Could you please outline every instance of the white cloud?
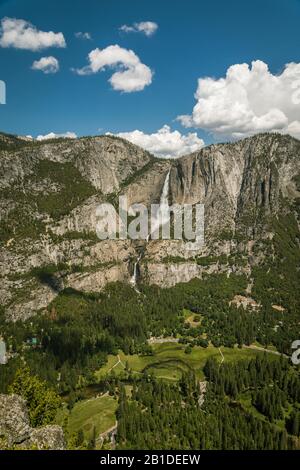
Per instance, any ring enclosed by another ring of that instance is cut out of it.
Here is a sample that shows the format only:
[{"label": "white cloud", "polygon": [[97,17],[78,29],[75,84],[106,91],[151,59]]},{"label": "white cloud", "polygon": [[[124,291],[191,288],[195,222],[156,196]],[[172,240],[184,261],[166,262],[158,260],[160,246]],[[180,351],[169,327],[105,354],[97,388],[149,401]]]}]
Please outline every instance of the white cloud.
[{"label": "white cloud", "polygon": [[150,21],[145,21],[143,22],[135,23],[132,25],[123,25],[118,29],[122,32],[128,33],[133,32],[140,32],[144,34],[149,37],[150,36],[154,34],[158,28],[158,27],[157,23]]},{"label": "white cloud", "polygon": [[122,48],[118,45],[111,45],[102,50],[98,48],[91,51],[88,56],[89,65],[80,69],[73,70],[80,75],[86,75],[105,70],[107,66],[117,68],[117,70],[111,77],[109,81],[114,89],[119,91],[128,92],[140,91],[152,83],[152,72],[150,68],[141,62],[138,56],[131,50]]},{"label": "white cloud", "polygon": [[77,135],[73,132],[69,132],[58,134],[51,132],[49,134],[43,135],[38,135],[36,138],[36,140],[41,141],[50,139],[63,138],[68,138],[72,139],[77,138]]},{"label": "white cloud", "polygon": [[75,35],[76,38],[86,40],[91,40],[92,38],[90,33],[88,32],[76,32]]},{"label": "white cloud", "polygon": [[49,57],[42,57],[41,59],[34,61],[31,68],[35,70],[39,70],[46,74],[52,74],[58,72],[59,68],[59,63],[57,59],[56,58],[52,56],[47,56]]},{"label": "white cloud", "polygon": [[119,31],[126,33],[135,32],[137,32],[135,28],[133,27],[135,26],[130,26],[123,24],[125,25],[122,25],[119,29]]},{"label": "white cloud", "polygon": [[4,48],[13,47],[19,49],[25,49],[35,51],[50,47],[66,47],[66,43],[62,33],[55,33],[51,31],[48,32],[40,31],[29,22],[22,19],[10,18],[6,17],[1,20],[0,37],[0,46]]},{"label": "white cloud", "polygon": [[246,63],[233,65],[227,70],[226,77],[218,79],[210,78],[200,78],[195,96],[197,102],[193,109],[192,114],[177,117],[185,127],[201,128],[213,133],[217,137],[225,137],[238,138],[251,135],[260,132],[274,131],[291,134],[299,138],[300,134],[300,63],[288,63],[280,74],[274,76],[269,70],[267,64],[259,60],[253,61],[251,67]]},{"label": "white cloud", "polygon": [[[147,134],[137,130],[130,132],[121,132],[113,135],[123,138],[147,150],[156,156],[162,158],[177,158],[181,156],[198,150],[204,146],[204,141],[198,137],[196,133],[189,133],[185,136],[178,131],[172,131],[168,125],[165,125],[156,132],[151,134]],[[107,135],[111,135],[111,133],[107,133]]]}]

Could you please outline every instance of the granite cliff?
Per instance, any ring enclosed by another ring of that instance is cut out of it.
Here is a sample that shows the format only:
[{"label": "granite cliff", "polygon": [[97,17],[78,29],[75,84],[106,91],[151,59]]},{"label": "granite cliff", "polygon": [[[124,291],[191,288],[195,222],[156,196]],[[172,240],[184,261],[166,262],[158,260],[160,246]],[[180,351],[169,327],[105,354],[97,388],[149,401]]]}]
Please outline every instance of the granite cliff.
[{"label": "granite cliff", "polygon": [[[67,286],[82,291],[101,291],[107,283],[118,281],[130,283],[138,259],[135,281],[168,286],[213,272],[244,272],[248,277],[251,286],[251,270],[266,256],[274,255],[273,239],[277,221],[281,218],[290,215],[298,221],[300,190],[300,142],[292,137],[275,134],[262,134],[233,143],[212,145],[192,154],[176,160],[159,160],[140,148],[121,139],[109,136],[74,139],[60,139],[42,142],[29,142],[13,136],[0,134],[0,222],[1,238],[0,259],[1,275],[0,300],[6,316],[12,320],[25,319],[44,310],[58,293]],[[201,249],[187,250],[186,242],[178,240],[152,240],[148,241],[114,240],[100,241],[95,234],[96,208],[102,201],[117,204],[119,194],[127,195],[129,203],[158,204],[169,171],[168,198],[170,204],[203,203],[205,207],[205,244]]]}]

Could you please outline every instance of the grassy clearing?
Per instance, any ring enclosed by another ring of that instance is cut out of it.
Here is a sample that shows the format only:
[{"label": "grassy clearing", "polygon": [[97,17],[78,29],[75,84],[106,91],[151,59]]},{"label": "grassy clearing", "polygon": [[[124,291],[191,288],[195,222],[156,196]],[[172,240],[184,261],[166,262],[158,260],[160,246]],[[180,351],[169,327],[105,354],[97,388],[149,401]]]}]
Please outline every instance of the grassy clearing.
[{"label": "grassy clearing", "polygon": [[[156,377],[171,380],[178,380],[184,370],[193,369],[199,379],[204,379],[203,368],[206,362],[209,357],[215,357],[218,362],[221,362],[221,355],[219,349],[210,345],[208,348],[194,347],[190,354],[185,353],[185,345],[177,343],[164,343],[153,345],[154,356],[126,355],[120,351],[119,355],[121,362],[118,363],[118,356],[109,356],[107,364],[95,373],[98,380],[103,377],[112,370],[117,375],[124,370],[126,364],[133,372],[140,373],[144,372],[153,373]],[[248,349],[230,348],[221,348],[225,362],[235,361],[243,359],[249,359],[263,352]],[[112,369],[115,364],[118,365]]]},{"label": "grassy clearing", "polygon": [[[201,322],[202,316],[203,315],[194,313],[187,309],[183,309],[183,316],[186,323],[188,323],[190,327],[194,327],[195,328],[201,326]],[[198,318],[199,321],[195,321],[195,318]]]},{"label": "grassy clearing", "polygon": [[243,409],[249,413],[251,413],[254,417],[262,420],[266,422],[267,421],[266,417],[255,408],[256,407],[252,405],[252,396],[251,391],[247,391],[243,393],[241,393],[238,397],[238,402],[242,405]]},{"label": "grassy clearing", "polygon": [[84,434],[85,439],[89,440],[92,436],[93,429],[95,426],[96,436],[106,431],[114,425],[116,421],[115,413],[117,408],[117,402],[113,397],[106,395],[81,401],[74,405],[73,409],[69,412],[65,409],[57,418],[58,424],[62,424],[64,418],[67,417],[67,430],[70,436],[82,429]]}]

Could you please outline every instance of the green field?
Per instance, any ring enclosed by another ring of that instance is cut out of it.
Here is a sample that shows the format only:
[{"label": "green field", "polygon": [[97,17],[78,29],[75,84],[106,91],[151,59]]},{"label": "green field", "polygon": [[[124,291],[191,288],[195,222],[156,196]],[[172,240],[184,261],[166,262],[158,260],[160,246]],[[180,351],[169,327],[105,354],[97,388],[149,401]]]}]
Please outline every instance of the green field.
[{"label": "green field", "polygon": [[104,395],[102,396],[80,401],[76,403],[71,411],[69,412],[65,409],[57,416],[57,423],[62,425],[62,421],[67,417],[67,430],[70,436],[82,429],[84,434],[85,440],[91,438],[94,426],[96,432],[96,436],[106,431],[114,425],[116,421],[115,413],[117,408],[117,401],[112,397],[108,395]]},{"label": "green field", "polygon": [[[146,372],[158,378],[173,381],[179,380],[183,372],[190,370],[194,370],[198,379],[204,380],[203,367],[209,357],[215,357],[220,364],[222,360],[221,350],[225,363],[245,359],[250,359],[264,352],[256,350],[235,348],[216,348],[211,345],[205,348],[195,346],[189,354],[185,352],[186,345],[172,342],[152,344],[153,356],[131,355],[126,355],[121,351],[116,355],[110,355],[106,364],[96,372],[97,381],[109,374],[123,375],[126,368],[137,374]],[[76,403],[70,412],[66,407],[60,411],[56,422],[61,425],[65,423],[69,436],[73,435],[82,429],[86,442],[91,438],[94,427],[97,436],[114,426],[116,419],[117,400],[107,394],[83,400]],[[246,394],[240,399],[245,408],[250,407],[253,414],[258,413],[250,404]],[[126,394],[130,396],[132,386],[126,385]]]},{"label": "green field", "polygon": [[[102,378],[113,371],[117,375],[124,371],[126,364],[132,372],[139,373],[146,371],[149,373],[153,373],[156,377],[171,380],[178,380],[183,372],[191,369],[195,371],[198,378],[204,379],[203,369],[208,357],[215,357],[219,363],[222,359],[219,349],[210,345],[207,349],[194,346],[190,354],[185,353],[185,345],[177,343],[164,343],[151,345],[154,352],[153,356],[126,355],[120,350],[119,355],[121,362],[118,363],[118,357],[109,355],[107,364],[96,372],[96,376],[98,380]],[[244,359],[249,359],[263,352],[248,349],[230,348],[221,347],[225,362],[234,361]]]}]

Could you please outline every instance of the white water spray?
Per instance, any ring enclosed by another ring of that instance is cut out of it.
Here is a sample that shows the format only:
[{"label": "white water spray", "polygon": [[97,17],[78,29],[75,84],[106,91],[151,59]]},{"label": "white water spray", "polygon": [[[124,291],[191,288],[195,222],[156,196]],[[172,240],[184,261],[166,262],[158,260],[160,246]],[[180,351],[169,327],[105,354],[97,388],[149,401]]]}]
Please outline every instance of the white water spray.
[{"label": "white water spray", "polygon": [[136,286],[137,282],[137,273],[139,261],[141,260],[141,256],[142,256],[140,253],[139,255],[136,262],[134,264],[134,271],[132,276],[130,282],[133,286]]},{"label": "white water spray", "polygon": [[[166,220],[167,221],[168,221],[169,215],[169,207],[168,203],[169,189],[170,170],[169,170],[166,176],[163,187],[160,199],[159,210],[161,217],[161,226],[163,226]],[[151,237],[151,233],[155,232],[155,231],[159,226],[159,220],[157,220],[153,227],[151,225],[151,231],[147,237],[147,243]]]},{"label": "white water spray", "polygon": [[169,170],[166,176],[160,200],[160,207],[162,207],[168,205],[169,186],[170,172],[170,170]]}]

